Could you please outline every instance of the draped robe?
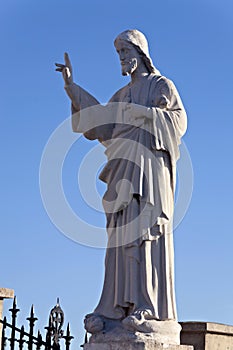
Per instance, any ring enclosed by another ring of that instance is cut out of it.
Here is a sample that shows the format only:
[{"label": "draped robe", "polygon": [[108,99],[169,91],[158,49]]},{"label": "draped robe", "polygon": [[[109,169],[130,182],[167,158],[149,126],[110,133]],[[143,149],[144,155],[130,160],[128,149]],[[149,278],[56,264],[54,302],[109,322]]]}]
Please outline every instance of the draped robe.
[{"label": "draped robe", "polygon": [[[72,101],[72,108],[73,118],[72,123],[74,132],[83,132],[88,139],[98,139],[106,148],[107,163],[100,175],[100,179],[107,183],[107,190],[103,199],[103,204],[107,219],[108,244],[105,261],[105,276],[103,290],[99,303],[94,312],[110,319],[121,319],[137,311],[145,311],[152,318],[160,320],[177,319],[174,285],[174,254],[172,224],[176,171],[176,162],[179,157],[179,147],[180,139],[186,129],[186,114],[180,98],[174,84],[168,79],[162,76],[151,74],[136,83],[127,85],[115,93],[105,108],[114,110],[110,118],[110,122],[103,126],[99,126],[93,114],[88,117],[78,112],[95,105],[98,110],[98,101],[76,84],[69,85],[66,90]],[[126,120],[124,112],[125,103],[131,103],[147,107],[146,113],[150,114],[150,119],[145,118],[133,121]]]}]

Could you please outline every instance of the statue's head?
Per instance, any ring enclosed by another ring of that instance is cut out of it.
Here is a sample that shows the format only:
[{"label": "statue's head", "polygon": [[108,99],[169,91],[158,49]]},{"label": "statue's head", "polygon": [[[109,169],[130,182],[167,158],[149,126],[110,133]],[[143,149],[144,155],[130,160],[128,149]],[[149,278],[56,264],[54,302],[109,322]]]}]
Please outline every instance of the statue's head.
[{"label": "statue's head", "polygon": [[115,47],[119,54],[121,62],[122,68],[122,75],[128,75],[133,73],[133,72],[141,62],[145,65],[149,73],[153,73],[159,75],[159,71],[155,68],[150,57],[149,52],[148,43],[146,38],[143,33],[137,30],[126,30],[117,36],[114,42]]}]

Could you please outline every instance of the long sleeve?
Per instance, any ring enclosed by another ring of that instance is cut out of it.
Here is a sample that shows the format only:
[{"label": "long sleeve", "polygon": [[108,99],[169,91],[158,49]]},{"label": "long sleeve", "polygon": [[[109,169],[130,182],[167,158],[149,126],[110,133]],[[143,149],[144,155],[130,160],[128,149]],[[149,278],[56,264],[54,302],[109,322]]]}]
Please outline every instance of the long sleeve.
[{"label": "long sleeve", "polygon": [[154,142],[153,143],[153,147],[158,150],[164,150],[169,152],[171,157],[171,161],[174,162],[179,158],[179,148],[180,140],[186,130],[187,126],[187,118],[186,113],[181,100],[177,91],[173,83],[169,80],[163,77],[159,83],[158,81],[159,87],[158,92],[156,97],[155,106],[157,107],[152,107],[153,119],[153,124],[152,129]]},{"label": "long sleeve", "polygon": [[94,128],[87,128],[86,125],[85,119],[81,118],[80,117],[80,111],[99,104],[98,100],[95,98],[85,90],[73,82],[72,84],[65,86],[65,89],[67,94],[71,100],[72,104],[71,103],[72,119],[72,128],[74,132],[83,132],[85,137],[91,140],[98,138],[96,131],[98,131]]},{"label": "long sleeve", "polygon": [[72,102],[72,114],[78,112],[82,109],[90,107],[99,104],[99,101],[85,90],[78,85],[74,83],[71,84],[64,87],[67,94],[70,98]]},{"label": "long sleeve", "polygon": [[104,106],[100,104],[96,98],[95,98],[85,90],[73,82],[71,85],[65,87],[66,92],[70,98],[72,102],[71,108],[72,112],[72,128],[74,132],[78,132],[83,133],[86,138],[90,140],[98,139],[101,143],[105,144],[105,141],[109,140],[112,135],[112,131],[115,123],[114,116],[115,109],[114,106]]}]

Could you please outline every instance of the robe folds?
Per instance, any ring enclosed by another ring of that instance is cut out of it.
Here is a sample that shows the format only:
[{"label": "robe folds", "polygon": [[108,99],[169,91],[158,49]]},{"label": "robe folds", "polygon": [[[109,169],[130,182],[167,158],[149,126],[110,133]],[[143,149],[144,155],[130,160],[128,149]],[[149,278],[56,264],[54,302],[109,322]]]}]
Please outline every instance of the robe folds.
[{"label": "robe folds", "polygon": [[[100,301],[94,312],[111,319],[121,319],[137,311],[146,311],[152,318],[160,320],[177,319],[174,285],[174,254],[172,225],[176,172],[176,162],[179,157],[179,146],[181,137],[186,132],[187,120],[185,110],[174,84],[168,79],[159,75],[150,74],[134,84],[130,83],[115,93],[106,106],[101,106],[96,99],[76,84],[71,84],[65,88],[72,101],[72,124],[74,132],[83,132],[88,139],[98,139],[106,148],[107,163],[100,175],[100,179],[107,184],[107,189],[103,199],[103,204],[107,220],[108,244],[105,261],[105,276],[103,289]],[[130,102],[136,109],[138,105],[145,107],[146,118],[135,119],[124,112]]]}]

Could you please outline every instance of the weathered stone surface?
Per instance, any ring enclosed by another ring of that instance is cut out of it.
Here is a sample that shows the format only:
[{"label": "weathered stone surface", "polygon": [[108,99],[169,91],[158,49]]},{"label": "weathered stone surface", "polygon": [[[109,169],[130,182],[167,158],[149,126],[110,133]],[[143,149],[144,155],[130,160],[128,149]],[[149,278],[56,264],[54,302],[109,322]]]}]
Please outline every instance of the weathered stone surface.
[{"label": "weathered stone surface", "polygon": [[193,345],[195,350],[233,350],[233,326],[215,323],[209,322],[181,322],[182,329],[181,334],[181,344],[189,344]]},{"label": "weathered stone surface", "polygon": [[228,335],[232,335],[233,337],[233,326],[231,325],[227,325],[218,323],[208,322],[199,322],[191,321],[189,322],[182,322],[180,323],[182,327],[182,332],[211,332]]},{"label": "weathered stone surface", "polygon": [[4,288],[0,288],[0,299],[5,298],[13,298],[14,296],[14,290],[12,289]]},{"label": "weathered stone surface", "polygon": [[153,342],[149,341],[145,342],[122,342],[118,341],[120,342],[113,342],[105,343],[93,344],[95,343],[89,344],[85,344],[84,346],[84,350],[125,350],[123,349],[130,350],[182,350],[193,350],[193,346],[179,345],[157,344]]},{"label": "weathered stone surface", "polygon": [[103,344],[123,342],[128,343],[140,343],[149,342],[153,344],[161,344],[180,345],[180,335],[181,327],[178,322],[170,320],[164,321],[149,320],[145,320],[141,325],[142,329],[135,331],[134,328],[130,329],[130,326],[127,330],[122,322],[118,321],[108,320],[105,330],[95,333],[90,337],[89,342],[90,343],[98,344],[99,343]]}]

